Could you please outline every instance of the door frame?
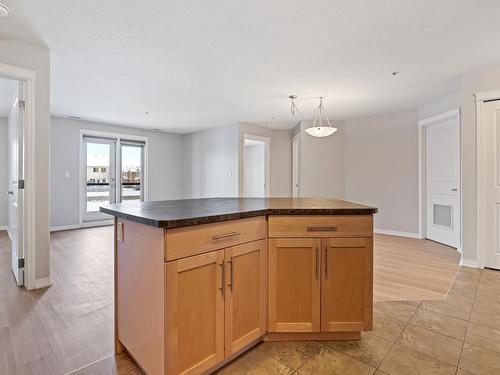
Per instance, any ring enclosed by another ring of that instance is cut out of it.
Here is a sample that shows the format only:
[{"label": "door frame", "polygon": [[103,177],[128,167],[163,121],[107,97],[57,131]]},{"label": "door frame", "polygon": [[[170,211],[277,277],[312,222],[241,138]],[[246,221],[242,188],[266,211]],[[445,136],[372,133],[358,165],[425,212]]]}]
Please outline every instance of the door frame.
[{"label": "door frame", "polygon": [[[292,139],[292,187],[291,196],[293,199],[295,189],[296,187],[297,193],[297,198],[300,197],[300,169],[301,137],[299,131]],[[296,145],[296,152],[294,152],[294,145]],[[294,186],[295,179],[297,181],[296,186]]]},{"label": "door frame", "polygon": [[[79,196],[79,223],[80,227],[88,227],[106,225],[110,225],[114,223],[113,219],[97,221],[84,221],[84,210],[86,209],[83,203],[83,198],[86,194],[83,184],[83,179],[86,173],[86,168],[84,165],[84,158],[85,154],[84,147],[84,136],[94,137],[111,138],[117,139],[116,140],[115,172],[121,170],[121,155],[120,140],[127,140],[144,142],[143,164],[144,194],[144,201],[149,200],[149,171],[148,158],[149,138],[145,136],[100,131],[83,128],[79,130]],[[117,196],[120,184],[116,183],[115,186],[116,191],[114,196]]]},{"label": "door frame", "polygon": [[476,240],[477,262],[477,267],[484,268],[485,250],[483,245],[482,236],[485,227],[483,218],[487,203],[486,201],[484,192],[486,188],[486,180],[485,180],[487,173],[483,162],[486,157],[484,153],[485,147],[482,136],[483,128],[481,124],[481,113],[484,102],[496,100],[500,100],[500,90],[493,90],[491,91],[479,92],[474,95],[476,112]]},{"label": "door frame", "polygon": [[243,134],[242,167],[242,184],[241,191],[242,197],[245,197],[246,192],[245,191],[245,140],[252,140],[262,142],[264,143],[265,153],[265,197],[269,197],[270,193],[270,138],[266,137],[249,134]]},{"label": "door frame", "polygon": [[[426,166],[427,162],[426,149],[426,132],[427,126],[434,125],[438,123],[452,119],[458,119],[459,133],[459,145],[460,149],[462,144],[461,135],[461,113],[460,108],[456,108],[449,111],[435,115],[425,119],[418,121],[418,205],[419,227],[418,237],[421,239],[426,239],[427,233],[427,189]],[[460,222],[459,227],[460,233],[457,251],[462,253],[463,235],[463,217],[462,170],[462,152],[460,151],[459,170],[460,172],[459,185]]]},{"label": "door frame", "polygon": [[[26,104],[24,119],[23,139],[25,154],[24,161],[24,178],[25,182],[22,212],[22,235],[20,239],[23,245],[25,263],[24,272],[24,285],[26,289],[33,289],[37,286],[35,269],[36,261],[36,238],[35,236],[37,227],[36,216],[36,193],[37,189],[36,172],[35,168],[36,164],[36,142],[35,144],[36,132],[35,121],[36,115],[35,111],[36,105],[36,71],[29,69],[11,65],[0,63],[0,77],[8,79],[23,81],[25,90],[24,97]],[[49,286],[45,284],[42,286]]]}]

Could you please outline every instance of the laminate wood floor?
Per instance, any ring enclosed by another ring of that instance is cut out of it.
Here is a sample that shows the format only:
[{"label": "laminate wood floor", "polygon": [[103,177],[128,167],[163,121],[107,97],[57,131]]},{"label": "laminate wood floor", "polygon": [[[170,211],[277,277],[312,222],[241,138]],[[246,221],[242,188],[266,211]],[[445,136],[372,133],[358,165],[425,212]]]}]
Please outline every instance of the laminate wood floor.
[{"label": "laminate wood floor", "polygon": [[460,255],[455,249],[432,241],[384,235],[375,235],[374,240],[374,301],[401,301],[408,300],[441,299],[446,297],[448,290],[451,286],[459,269]]},{"label": "laminate wood floor", "polygon": [[[0,374],[12,375],[39,374],[43,375],[82,374],[140,374],[139,370],[126,354],[118,356],[113,356],[113,268],[112,264],[113,248],[113,231],[111,226],[52,233],[51,238],[51,271],[53,286],[42,290],[28,291],[16,286],[10,267],[10,242],[5,232],[0,230]],[[378,235],[375,238],[375,250],[374,295],[376,300],[398,300],[438,298],[445,296],[458,268],[458,256],[455,250],[433,242]],[[247,367],[258,370],[257,373],[286,373],[291,367],[273,359],[272,350],[284,350],[283,355],[310,355],[314,345],[310,343],[297,349],[291,343],[289,348],[269,348],[269,354],[261,347],[242,357],[238,366],[225,368],[224,373],[250,373]],[[275,366],[274,370],[260,372],[258,364]]]}]

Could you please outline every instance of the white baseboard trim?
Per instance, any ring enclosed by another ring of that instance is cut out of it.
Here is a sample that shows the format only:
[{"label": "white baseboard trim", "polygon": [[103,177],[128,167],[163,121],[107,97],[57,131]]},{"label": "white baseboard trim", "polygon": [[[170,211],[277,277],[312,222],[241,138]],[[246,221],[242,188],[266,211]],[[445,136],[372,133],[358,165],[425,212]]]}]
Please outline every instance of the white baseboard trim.
[{"label": "white baseboard trim", "polygon": [[419,233],[404,232],[389,230],[374,228],[374,233],[381,234],[397,236],[410,238],[421,239],[421,237]]},{"label": "white baseboard trim", "polygon": [[79,224],[75,224],[73,225],[59,226],[51,227],[50,230],[52,232],[59,231],[63,231],[68,230],[77,229],[81,228],[81,225]]},{"label": "white baseboard trim", "polygon": [[92,221],[87,222],[83,222],[81,225],[82,228],[87,228],[94,227],[105,226],[114,225],[114,220],[112,219],[110,220]]},{"label": "white baseboard trim", "polygon": [[55,226],[50,228],[50,232],[62,231],[69,230],[77,229],[94,227],[105,226],[113,225],[115,221],[111,220],[105,220],[103,221],[98,221],[84,222],[80,224],[75,224],[63,226]]},{"label": "white baseboard trim", "polygon": [[472,268],[480,268],[477,261],[475,260],[470,260],[462,258],[461,258],[460,262],[460,266]]},{"label": "white baseboard trim", "polygon": [[46,277],[44,278],[36,279],[34,282],[34,289],[46,288],[47,287],[51,286],[52,284],[50,277]]}]

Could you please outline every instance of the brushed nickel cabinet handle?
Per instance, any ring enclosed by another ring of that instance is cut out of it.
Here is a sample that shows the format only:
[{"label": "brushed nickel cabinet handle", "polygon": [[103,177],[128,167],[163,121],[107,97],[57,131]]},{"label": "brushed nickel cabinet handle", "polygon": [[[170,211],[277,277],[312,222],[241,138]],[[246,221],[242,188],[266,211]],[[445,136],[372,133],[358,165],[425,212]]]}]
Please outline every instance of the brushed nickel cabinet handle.
[{"label": "brushed nickel cabinet handle", "polygon": [[222,276],[220,277],[222,278],[221,283],[221,287],[219,288],[221,292],[221,295],[224,296],[225,277],[224,262],[224,260],[222,260],[222,262],[220,264]]},{"label": "brushed nickel cabinet handle", "polygon": [[328,279],[328,248],[326,245],[325,250],[325,279]]},{"label": "brushed nickel cabinet handle", "polygon": [[319,247],[316,247],[316,270],[315,268],[316,276],[316,280],[320,279],[319,278]]},{"label": "brushed nickel cabinet handle", "polygon": [[230,265],[230,283],[228,285],[231,291],[233,291],[233,280],[234,282],[233,275],[233,258],[232,256],[228,262]]},{"label": "brushed nickel cabinet handle", "polygon": [[212,237],[214,241],[215,240],[219,240],[228,238],[236,236],[241,235],[241,232],[232,232],[228,233],[219,235],[215,235]]},{"label": "brushed nickel cabinet handle", "polygon": [[337,230],[337,226],[307,226],[307,231],[310,232],[336,232]]}]

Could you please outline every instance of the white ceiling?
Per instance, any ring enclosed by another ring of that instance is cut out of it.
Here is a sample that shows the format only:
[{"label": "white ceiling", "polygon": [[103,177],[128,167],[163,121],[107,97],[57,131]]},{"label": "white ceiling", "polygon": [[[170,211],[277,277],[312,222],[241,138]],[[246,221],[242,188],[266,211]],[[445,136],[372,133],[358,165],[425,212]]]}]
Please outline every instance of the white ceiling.
[{"label": "white ceiling", "polygon": [[[0,36],[48,46],[52,51],[52,112],[57,115],[70,115],[107,122],[184,132],[241,121],[268,123],[270,127],[287,128],[297,123],[289,115],[288,94],[297,94],[299,109],[309,114],[316,104],[316,96],[325,96],[325,106],[333,119],[345,119],[411,108],[457,89],[460,75],[466,71],[500,63],[500,21],[500,0],[307,0],[217,0],[155,0],[141,1],[119,0],[1,0],[11,8],[11,16],[0,20]],[[395,78],[390,73],[394,71],[401,71]]]},{"label": "white ceiling", "polygon": [[14,80],[11,80],[0,78],[0,117],[5,117],[9,116],[13,103],[14,105],[15,96],[17,92],[18,85],[18,81]]}]

